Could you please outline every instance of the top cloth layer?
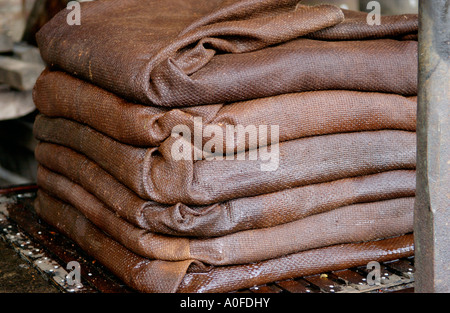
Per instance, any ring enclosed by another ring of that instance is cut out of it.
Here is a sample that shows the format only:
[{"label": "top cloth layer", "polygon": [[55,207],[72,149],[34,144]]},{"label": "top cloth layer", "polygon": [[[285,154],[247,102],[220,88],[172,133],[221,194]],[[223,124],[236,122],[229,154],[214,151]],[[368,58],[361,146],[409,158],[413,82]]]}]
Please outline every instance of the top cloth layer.
[{"label": "top cloth layer", "polygon": [[[393,16],[383,17],[381,26],[370,26],[366,20],[367,14],[345,11],[331,5],[309,6],[300,5],[297,0],[110,0],[81,3],[81,25],[68,25],[67,20],[71,10],[63,10],[41,29],[37,36],[43,59],[51,66],[88,81],[131,101],[153,106],[178,107],[239,101],[301,91],[338,89],[382,92],[410,95],[417,95],[417,66],[413,60],[417,55],[417,41],[400,41],[417,33],[418,20],[416,15]],[[357,70],[362,66],[369,67],[374,71],[370,76]],[[377,62],[382,58],[400,54],[406,57],[394,57],[392,62]],[[380,77],[381,72],[392,79]],[[376,41],[371,45],[366,41]]]}]

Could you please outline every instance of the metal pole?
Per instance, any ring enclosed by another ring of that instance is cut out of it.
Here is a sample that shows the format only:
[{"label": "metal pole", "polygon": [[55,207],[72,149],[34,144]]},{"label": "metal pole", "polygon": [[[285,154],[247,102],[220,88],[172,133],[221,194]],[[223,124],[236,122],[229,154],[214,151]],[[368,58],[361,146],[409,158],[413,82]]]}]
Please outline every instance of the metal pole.
[{"label": "metal pole", "polygon": [[417,196],[415,212],[416,282],[416,293],[439,293],[450,292],[450,174],[450,49],[450,0],[420,0],[419,63],[418,126]]}]

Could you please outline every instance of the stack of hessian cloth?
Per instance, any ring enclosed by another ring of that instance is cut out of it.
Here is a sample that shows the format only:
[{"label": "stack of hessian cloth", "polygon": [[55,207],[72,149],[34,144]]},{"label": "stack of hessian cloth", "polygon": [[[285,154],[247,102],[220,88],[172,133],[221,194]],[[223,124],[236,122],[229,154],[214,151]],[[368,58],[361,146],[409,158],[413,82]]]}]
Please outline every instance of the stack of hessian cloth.
[{"label": "stack of hessian cloth", "polygon": [[304,6],[296,0],[107,0],[81,3],[80,25],[68,23],[74,12],[63,10],[41,29],[37,36],[42,55],[48,66],[35,85],[34,100],[40,112],[35,124],[35,135],[40,142],[36,150],[39,191],[35,209],[42,219],[70,238],[131,287],[141,292],[227,292],[287,279],[396,259],[413,255],[413,210],[415,197],[418,16],[412,15],[382,17],[381,25],[368,24],[367,13],[346,11],[332,5]]}]

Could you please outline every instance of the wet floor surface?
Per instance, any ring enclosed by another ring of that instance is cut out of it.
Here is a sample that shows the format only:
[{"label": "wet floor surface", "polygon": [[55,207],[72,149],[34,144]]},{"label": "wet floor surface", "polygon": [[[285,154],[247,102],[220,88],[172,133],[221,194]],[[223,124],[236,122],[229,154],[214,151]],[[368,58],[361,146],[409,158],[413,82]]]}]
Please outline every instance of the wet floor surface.
[{"label": "wet floor surface", "polygon": [[44,278],[36,269],[32,268],[28,262],[24,260],[6,243],[0,239],[0,293],[58,293],[58,290],[46,280]]}]

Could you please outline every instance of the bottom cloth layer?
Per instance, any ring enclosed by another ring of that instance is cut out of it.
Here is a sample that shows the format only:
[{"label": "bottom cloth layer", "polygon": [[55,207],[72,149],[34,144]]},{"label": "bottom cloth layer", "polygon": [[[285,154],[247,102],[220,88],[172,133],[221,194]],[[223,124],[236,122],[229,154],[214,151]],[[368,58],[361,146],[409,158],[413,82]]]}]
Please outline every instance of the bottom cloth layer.
[{"label": "bottom cloth layer", "polygon": [[212,267],[193,260],[175,262],[147,259],[133,253],[109,237],[94,225],[82,214],[68,204],[55,200],[56,205],[48,205],[42,200],[42,192],[40,191],[35,205],[36,211],[41,218],[77,243],[80,247],[110,270],[128,285],[141,292],[227,292],[287,279],[365,265],[372,261],[382,262],[410,256],[414,254],[414,240],[411,234],[384,240],[354,244],[339,245],[306,251],[261,262],[242,265]]}]

